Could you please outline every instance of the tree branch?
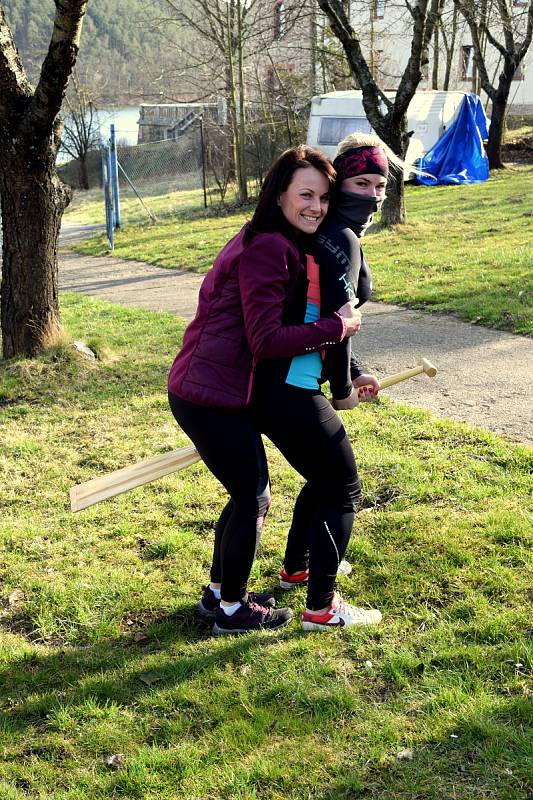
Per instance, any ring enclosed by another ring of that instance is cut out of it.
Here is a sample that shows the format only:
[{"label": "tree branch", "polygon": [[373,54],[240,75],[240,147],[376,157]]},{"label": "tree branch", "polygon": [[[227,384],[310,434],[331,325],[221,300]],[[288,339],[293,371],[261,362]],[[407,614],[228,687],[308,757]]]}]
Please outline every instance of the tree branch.
[{"label": "tree branch", "polygon": [[406,113],[411,100],[421,79],[421,67],[428,62],[427,54],[429,43],[432,37],[435,24],[438,19],[444,0],[432,0],[431,7],[428,13],[428,0],[418,0],[413,9],[413,32],[411,40],[411,52],[408,63],[401,78],[396,95],[394,106],[394,114],[400,116]]},{"label": "tree branch", "polygon": [[531,44],[533,36],[533,0],[530,0],[530,4],[528,10],[528,14],[526,31],[524,39],[518,49],[519,62],[521,62],[525,57]]},{"label": "tree branch", "polygon": [[[483,31],[487,39],[494,48],[498,50],[501,56],[505,59],[508,53],[507,49],[499,42],[495,38],[491,32],[488,27],[483,27]],[[478,36],[479,38],[479,31]]]},{"label": "tree branch", "polygon": [[17,109],[23,110],[32,94],[32,88],[27,78],[14,42],[11,30],[6,20],[3,8],[0,5],[0,117],[8,123],[13,117],[18,118]]},{"label": "tree branch", "polygon": [[363,105],[368,118],[375,129],[380,127],[385,116],[380,109],[380,103],[384,104],[389,111],[393,105],[391,101],[378,86],[373,77],[362,51],[359,37],[351,26],[341,2],[337,0],[318,0],[321,10],[326,14],[334,34],[341,42],[353,74],[355,74],[363,92]]},{"label": "tree branch", "polygon": [[[469,5],[468,0],[453,0],[467,23],[470,30],[474,52],[474,58],[481,80],[481,86],[489,97],[493,99],[496,93],[496,89],[490,80],[483,55],[480,39],[480,32],[474,14],[473,6]],[[496,44],[497,49],[501,51],[501,45]],[[489,33],[486,29],[487,37]],[[503,53],[505,59],[505,50]]]},{"label": "tree branch", "polygon": [[515,46],[513,35],[513,29],[510,11],[505,0],[497,0],[498,9],[502,25],[506,49],[510,52],[514,52]]},{"label": "tree branch", "polygon": [[69,79],[77,58],[83,20],[88,0],[56,0],[56,11],[53,30],[47,54],[43,63],[38,84],[21,128],[21,133],[24,137],[39,141],[51,135],[55,119],[59,112]]}]

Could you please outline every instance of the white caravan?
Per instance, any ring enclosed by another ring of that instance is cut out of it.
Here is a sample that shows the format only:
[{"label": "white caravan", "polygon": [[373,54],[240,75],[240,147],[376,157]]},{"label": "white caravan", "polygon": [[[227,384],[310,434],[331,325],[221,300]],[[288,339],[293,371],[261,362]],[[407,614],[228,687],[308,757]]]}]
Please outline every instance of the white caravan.
[{"label": "white caravan", "polygon": [[[335,156],[337,144],[351,132],[374,132],[364,112],[362,100],[362,91],[356,90],[331,92],[313,97],[310,112],[307,143],[318,148],[331,158]],[[412,131],[406,160],[411,163],[426,153],[440,138],[456,116],[461,102],[467,93],[462,91],[430,91],[416,92],[408,108],[408,131]],[[394,92],[385,92],[386,96],[394,99]]]}]

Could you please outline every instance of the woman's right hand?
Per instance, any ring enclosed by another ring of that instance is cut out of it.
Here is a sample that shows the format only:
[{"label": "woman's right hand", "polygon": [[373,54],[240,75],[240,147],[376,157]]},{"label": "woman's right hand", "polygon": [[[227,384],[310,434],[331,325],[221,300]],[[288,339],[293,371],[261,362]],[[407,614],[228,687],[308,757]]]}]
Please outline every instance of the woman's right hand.
[{"label": "woman's right hand", "polygon": [[356,298],[344,304],[337,312],[344,320],[346,327],[346,336],[350,336],[358,332],[361,326],[361,313],[355,306],[357,300]]}]

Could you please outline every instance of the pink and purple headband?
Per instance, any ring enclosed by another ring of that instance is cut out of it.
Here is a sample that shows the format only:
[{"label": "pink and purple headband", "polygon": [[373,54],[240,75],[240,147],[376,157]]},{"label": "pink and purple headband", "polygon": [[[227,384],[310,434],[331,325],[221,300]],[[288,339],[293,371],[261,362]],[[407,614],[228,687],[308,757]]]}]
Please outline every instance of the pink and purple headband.
[{"label": "pink and purple headband", "polygon": [[389,171],[389,166],[387,157],[385,152],[382,148],[375,146],[362,146],[360,147],[351,148],[335,158],[333,165],[337,172],[337,180],[340,181],[357,175],[366,174],[377,174],[387,178]]}]

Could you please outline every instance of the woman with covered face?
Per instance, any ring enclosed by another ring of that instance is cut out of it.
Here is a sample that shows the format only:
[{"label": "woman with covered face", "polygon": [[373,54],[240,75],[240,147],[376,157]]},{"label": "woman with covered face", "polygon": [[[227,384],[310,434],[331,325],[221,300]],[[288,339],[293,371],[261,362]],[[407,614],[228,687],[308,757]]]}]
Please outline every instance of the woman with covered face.
[{"label": "woman with covered face", "polygon": [[[389,161],[399,169],[404,165],[376,135],[354,133],[340,143],[337,156],[333,162],[337,175],[327,217],[313,237],[308,264],[308,274],[315,287],[315,314],[324,314],[348,300],[353,301],[358,309],[369,299],[372,289],[371,273],[363,253],[360,240],[383,202],[389,175]],[[341,526],[345,534],[338,538],[326,536],[320,526],[320,511],[316,511],[321,501],[315,483],[308,482],[298,497],[288,537],[284,561],[279,577],[280,587],[287,590],[307,583],[308,596],[302,623],[305,629],[312,630],[345,625],[372,624],[379,621],[381,616],[377,610],[359,608],[346,604],[332,586],[348,542],[354,516],[347,503]],[[353,339],[348,337],[322,354],[312,353],[294,359],[289,377],[294,384],[313,391],[324,381],[329,381],[333,407],[338,410],[353,409],[360,401],[374,398],[380,388],[375,376],[365,373],[352,347]]]}]

